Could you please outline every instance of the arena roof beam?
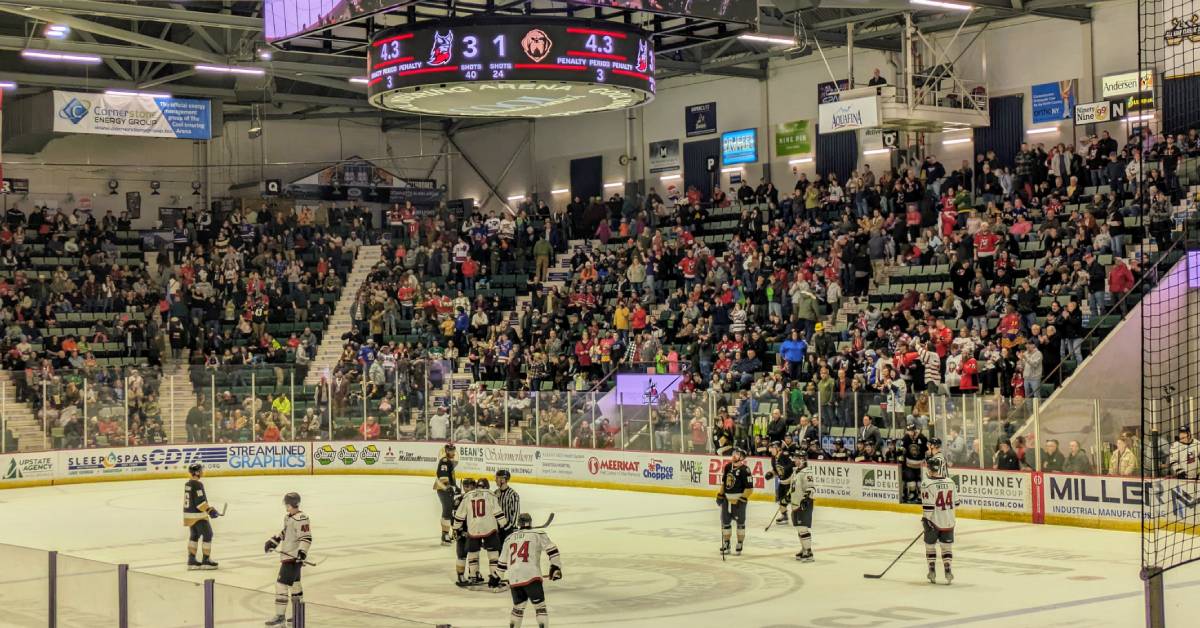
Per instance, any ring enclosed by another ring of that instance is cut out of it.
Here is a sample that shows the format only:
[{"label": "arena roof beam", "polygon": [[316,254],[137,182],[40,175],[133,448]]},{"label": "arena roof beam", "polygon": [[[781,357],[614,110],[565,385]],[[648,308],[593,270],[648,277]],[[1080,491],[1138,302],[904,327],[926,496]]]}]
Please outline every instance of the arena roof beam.
[{"label": "arena roof beam", "polygon": [[705,64],[697,62],[678,61],[666,58],[657,58],[656,63],[658,68],[670,71],[667,76],[658,76],[659,80],[670,77],[691,74],[713,74],[732,77],[749,78],[757,80],[766,80],[767,74],[766,69],[731,66],[714,68],[709,71],[705,69]]},{"label": "arena roof beam", "polygon": [[118,18],[169,22],[209,27],[255,31],[262,31],[262,18],[239,16],[226,13],[218,13],[189,9],[171,9],[135,3],[117,2],[102,2],[95,0],[0,0],[0,5],[16,8],[23,14],[30,14],[24,8],[56,10],[74,14],[87,14]]}]

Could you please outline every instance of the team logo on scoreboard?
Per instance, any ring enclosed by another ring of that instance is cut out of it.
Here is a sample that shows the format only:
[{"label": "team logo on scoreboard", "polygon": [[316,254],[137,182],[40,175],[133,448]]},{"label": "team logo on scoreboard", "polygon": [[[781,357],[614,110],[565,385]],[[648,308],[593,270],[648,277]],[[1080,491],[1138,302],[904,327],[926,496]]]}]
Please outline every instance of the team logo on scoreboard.
[{"label": "team logo on scoreboard", "polygon": [[527,32],[521,41],[522,48],[526,55],[534,62],[540,62],[549,55],[552,47],[552,42],[548,35],[542,30],[536,28]]},{"label": "team logo on scoreboard", "polygon": [[647,40],[639,40],[639,46],[636,64],[636,70],[642,73],[653,72],[653,56],[649,52],[649,46]]},{"label": "team logo on scoreboard", "polygon": [[454,38],[453,30],[448,30],[445,36],[435,30],[433,44],[427,65],[432,66],[441,66],[449,63],[452,57],[452,49]]}]

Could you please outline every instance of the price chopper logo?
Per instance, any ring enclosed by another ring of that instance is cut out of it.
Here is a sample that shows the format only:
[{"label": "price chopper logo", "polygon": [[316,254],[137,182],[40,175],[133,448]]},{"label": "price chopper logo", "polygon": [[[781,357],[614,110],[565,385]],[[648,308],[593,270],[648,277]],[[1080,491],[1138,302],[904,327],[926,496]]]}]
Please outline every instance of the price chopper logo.
[{"label": "price chopper logo", "polygon": [[430,66],[441,66],[446,64],[452,59],[452,49],[454,38],[453,30],[448,30],[446,35],[442,36],[439,32],[435,31],[434,40],[429,59],[426,63]]},{"label": "price chopper logo", "polygon": [[527,32],[521,41],[522,48],[526,55],[534,62],[540,62],[549,55],[553,44],[551,40],[545,32],[540,29],[535,28]]},{"label": "price chopper logo", "polygon": [[87,116],[91,108],[91,101],[81,100],[77,98],[72,98],[59,112],[59,117],[69,120],[73,124],[77,124]]}]

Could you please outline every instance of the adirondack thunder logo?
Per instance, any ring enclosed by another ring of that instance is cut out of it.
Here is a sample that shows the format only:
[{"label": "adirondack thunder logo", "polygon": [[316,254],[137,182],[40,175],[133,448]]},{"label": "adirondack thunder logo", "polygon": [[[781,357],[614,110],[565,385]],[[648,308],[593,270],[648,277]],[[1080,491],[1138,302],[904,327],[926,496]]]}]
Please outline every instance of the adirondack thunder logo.
[{"label": "adirondack thunder logo", "polygon": [[1200,43],[1200,15],[1193,13],[1187,18],[1171,18],[1171,27],[1167,29],[1164,34],[1164,41],[1169,46],[1176,46],[1182,44],[1185,38],[1192,43]]}]

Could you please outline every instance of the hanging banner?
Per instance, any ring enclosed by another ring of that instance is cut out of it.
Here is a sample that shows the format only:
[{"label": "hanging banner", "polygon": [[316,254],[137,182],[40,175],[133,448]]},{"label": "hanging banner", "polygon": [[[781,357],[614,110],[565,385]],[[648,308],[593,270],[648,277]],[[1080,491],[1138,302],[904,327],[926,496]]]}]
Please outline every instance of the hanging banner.
[{"label": "hanging banner", "polygon": [[880,123],[879,117],[878,96],[869,96],[830,103],[820,104],[819,109],[819,123],[818,132],[822,134],[867,128],[878,127]]},{"label": "hanging banner", "polygon": [[702,104],[690,105],[685,108],[685,122],[686,136],[691,137],[717,133],[717,110],[715,101]]},{"label": "hanging banner", "polygon": [[777,157],[781,157],[793,155],[812,154],[810,131],[810,123],[807,119],[799,121],[785,122],[777,125],[775,131],[775,151]]},{"label": "hanging banner", "polygon": [[1070,119],[1073,115],[1076,101],[1074,79],[1049,83],[1037,84],[1031,86],[1032,124],[1055,122]]},{"label": "hanging banner", "polygon": [[651,173],[669,172],[680,169],[680,144],[678,139],[673,139],[649,143],[649,167]]},{"label": "hanging banner", "polygon": [[160,97],[145,95],[115,95],[59,91],[54,92],[54,132],[205,140],[212,139],[211,118],[211,104],[209,100]]},{"label": "hanging banner", "polygon": [[840,91],[844,91],[849,89],[849,79],[839,79],[841,80],[822,82],[817,84],[818,105],[823,104],[837,102],[840,97]]}]

